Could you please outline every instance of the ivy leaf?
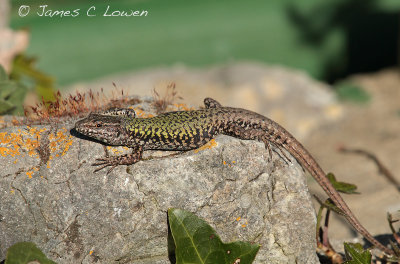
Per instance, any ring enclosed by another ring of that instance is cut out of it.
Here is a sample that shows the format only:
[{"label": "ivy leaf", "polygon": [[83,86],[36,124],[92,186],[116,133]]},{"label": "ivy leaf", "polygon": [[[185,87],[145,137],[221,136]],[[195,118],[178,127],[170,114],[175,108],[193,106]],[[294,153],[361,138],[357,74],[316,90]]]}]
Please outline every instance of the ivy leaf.
[{"label": "ivy leaf", "polygon": [[342,182],[337,181],[333,173],[328,173],[326,176],[329,180],[335,189],[339,192],[345,193],[348,194],[359,194],[359,192],[356,192],[357,186],[353,184]]},{"label": "ivy leaf", "polygon": [[1,64],[0,65],[0,82],[5,81],[9,80],[8,79],[8,76]]},{"label": "ivy leaf", "polygon": [[203,220],[191,213],[180,209],[169,209],[168,212],[169,224],[175,245],[176,263],[181,264],[189,263],[194,264],[213,264],[211,263],[232,264],[237,263],[244,264],[248,264],[252,263],[259,249],[260,245],[252,244],[240,241],[229,243],[223,243],[220,238],[216,233],[214,229]]},{"label": "ivy leaf", "polygon": [[14,82],[10,81],[0,81],[0,98],[3,99],[7,99],[17,88],[16,84]]},{"label": "ivy leaf", "polygon": [[371,254],[368,250],[364,250],[361,244],[357,243],[356,244],[350,243],[344,243],[344,244],[346,259],[350,259],[345,262],[345,264],[371,264],[371,260],[372,258]]},{"label": "ivy leaf", "polygon": [[20,115],[24,113],[22,104],[28,90],[23,84],[12,81],[4,81],[0,83],[0,114],[7,114],[5,113],[14,114],[20,114]]},{"label": "ivy leaf", "polygon": [[56,264],[55,262],[47,258],[41,250],[37,248],[35,244],[31,242],[20,242],[15,244],[8,249],[5,264],[24,264],[35,261],[41,264]]},{"label": "ivy leaf", "polygon": [[337,95],[340,100],[345,101],[349,101],[357,103],[368,103],[371,99],[371,95],[365,91],[362,87],[354,83],[348,82],[341,82],[337,84],[335,84],[335,90]]},{"label": "ivy leaf", "polygon": [[0,115],[3,114],[8,113],[14,110],[15,108],[15,106],[11,103],[2,99],[0,99]]}]

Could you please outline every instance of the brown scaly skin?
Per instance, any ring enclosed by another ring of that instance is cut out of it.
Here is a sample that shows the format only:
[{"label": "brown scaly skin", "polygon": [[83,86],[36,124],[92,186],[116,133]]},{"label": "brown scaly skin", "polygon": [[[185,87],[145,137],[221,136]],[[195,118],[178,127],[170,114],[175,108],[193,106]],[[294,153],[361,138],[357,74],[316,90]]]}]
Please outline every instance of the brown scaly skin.
[{"label": "brown scaly skin", "polygon": [[169,112],[150,118],[136,118],[133,110],[127,109],[113,109],[91,114],[86,118],[76,122],[75,129],[82,134],[110,145],[125,146],[132,148],[132,154],[100,159],[92,165],[100,167],[96,171],[111,165],[111,170],[118,165],[129,165],[138,162],[141,158],[144,150],[189,150],[197,148],[203,145],[219,134],[223,134],[246,140],[255,140],[262,141],[271,154],[270,143],[281,150],[285,148],[311,174],[332,200],[343,212],[345,217],[354,228],[369,241],[378,248],[391,256],[395,253],[381,244],[362,226],[345,202],[326,177],[325,173],[307,150],[287,131],[277,123],[261,115],[251,111],[239,108],[223,107],[216,101],[207,97],[204,101],[206,108],[201,110]]}]

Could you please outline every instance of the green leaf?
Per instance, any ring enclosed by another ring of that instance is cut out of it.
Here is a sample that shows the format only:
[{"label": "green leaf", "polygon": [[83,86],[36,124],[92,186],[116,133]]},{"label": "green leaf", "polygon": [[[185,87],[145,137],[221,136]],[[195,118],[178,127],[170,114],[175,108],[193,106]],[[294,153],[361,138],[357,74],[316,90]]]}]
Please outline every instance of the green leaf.
[{"label": "green leaf", "polygon": [[372,258],[371,254],[368,250],[364,250],[360,243],[355,243],[357,244],[349,243],[344,243],[344,244],[346,259],[350,259],[345,262],[347,264],[371,264],[371,260]]},{"label": "green leaf", "polygon": [[23,108],[23,104],[26,94],[28,90],[25,86],[19,83],[12,81],[4,81],[0,83],[0,114],[6,114],[4,113],[15,114],[23,114],[24,110]]},{"label": "green leaf", "polygon": [[56,264],[55,262],[50,260],[43,254],[41,250],[37,248],[35,244],[31,242],[20,242],[15,244],[8,249],[5,264],[26,264],[32,261],[36,261],[40,263],[41,264]]},{"label": "green leaf", "polygon": [[23,115],[24,113],[23,103],[25,99],[28,89],[23,84],[17,83],[16,88],[16,90],[9,96],[8,101],[12,103],[16,107],[14,111],[13,110],[13,114],[19,115]]},{"label": "green leaf", "polygon": [[9,113],[15,109],[15,106],[10,102],[6,101],[2,99],[0,99],[0,115],[4,114]]},{"label": "green leaf", "polygon": [[326,176],[329,180],[335,189],[339,192],[345,193],[348,194],[359,194],[359,192],[356,192],[357,186],[353,184],[342,182],[337,181],[333,173],[328,173]]},{"label": "green leaf", "polygon": [[391,241],[389,241],[395,254],[387,258],[388,263],[394,262],[392,263],[400,263],[400,250],[397,244],[390,240]]},{"label": "green leaf", "polygon": [[359,86],[353,83],[349,82],[341,82],[337,84],[335,84],[335,90],[339,99],[345,101],[349,101],[357,103],[366,103],[370,101],[371,97],[368,93]]},{"label": "green leaf", "polygon": [[17,85],[15,82],[9,81],[0,81],[0,99],[6,99],[17,89]]},{"label": "green leaf", "polygon": [[0,65],[0,82],[5,81],[9,80],[8,79],[8,76],[1,64]]},{"label": "green leaf", "polygon": [[10,78],[16,81],[20,84],[23,84],[31,90],[33,89],[37,95],[39,99],[44,98],[45,101],[55,101],[55,96],[54,79],[48,75],[42,72],[36,68],[36,64],[37,58],[28,56],[21,54],[14,58],[13,69],[10,75]]},{"label": "green leaf", "polygon": [[189,263],[194,264],[204,264],[221,263],[232,264],[239,260],[241,264],[245,264],[252,263],[259,249],[260,245],[252,244],[240,241],[229,243],[223,243],[213,228],[204,221],[193,214],[183,210],[177,209],[169,209],[168,212],[169,223],[172,235],[175,243],[176,263],[181,264]]}]

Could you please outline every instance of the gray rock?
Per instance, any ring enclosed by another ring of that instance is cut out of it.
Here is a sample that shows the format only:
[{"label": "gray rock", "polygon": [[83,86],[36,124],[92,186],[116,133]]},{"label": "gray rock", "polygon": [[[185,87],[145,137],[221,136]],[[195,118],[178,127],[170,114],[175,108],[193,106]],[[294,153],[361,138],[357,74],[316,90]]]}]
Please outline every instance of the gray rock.
[{"label": "gray rock", "polygon": [[[272,161],[262,143],[251,141],[244,141],[226,136],[218,136],[213,147],[181,153],[157,152],[146,152],[148,158],[131,166],[119,166],[107,175],[105,170],[95,174],[91,165],[95,159],[104,156],[103,145],[74,137],[69,134],[69,128],[73,127],[73,122],[62,125],[27,127],[11,127],[0,129],[0,161],[2,168],[0,175],[0,259],[4,259],[7,248],[19,241],[33,241],[52,259],[60,263],[169,263],[167,249],[167,208],[181,208],[194,213],[212,225],[225,242],[240,240],[261,244],[255,263],[318,263],[315,251],[315,216],[303,171],[294,159],[286,163],[277,152],[273,152]],[[109,149],[110,153],[127,151],[120,147]],[[150,158],[160,154],[164,157]]]},{"label": "gray rock", "polygon": [[4,28],[8,27],[9,22],[10,6],[9,0],[1,0],[0,3],[0,30],[4,29]]}]

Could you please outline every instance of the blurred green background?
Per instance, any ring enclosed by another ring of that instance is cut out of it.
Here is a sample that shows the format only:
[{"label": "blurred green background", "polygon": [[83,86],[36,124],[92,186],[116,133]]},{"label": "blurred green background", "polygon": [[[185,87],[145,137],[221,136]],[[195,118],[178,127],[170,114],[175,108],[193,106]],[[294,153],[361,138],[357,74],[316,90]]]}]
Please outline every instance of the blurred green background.
[{"label": "blurred green background", "polygon": [[[12,29],[29,28],[31,33],[31,41],[26,53],[37,57],[39,69],[56,78],[57,85],[64,86],[78,81],[89,80],[119,72],[124,72],[152,67],[173,65],[177,63],[198,67],[235,61],[257,61],[302,69],[315,78],[332,82],[354,72],[371,71],[398,64],[399,15],[400,1],[396,0],[255,0],[251,1],[231,0],[211,0],[195,1],[173,0],[123,0],[101,1],[55,0],[49,1],[25,0],[12,0],[11,25]],[[40,11],[39,5],[47,4],[50,10],[69,10],[80,9],[80,15],[76,17],[41,17],[34,13]],[[106,17],[102,16],[108,4],[112,10],[148,10],[147,17]],[[31,5],[31,13],[25,17],[18,17],[18,9],[20,5]],[[88,17],[85,12],[91,5],[96,7],[96,17]]]}]

